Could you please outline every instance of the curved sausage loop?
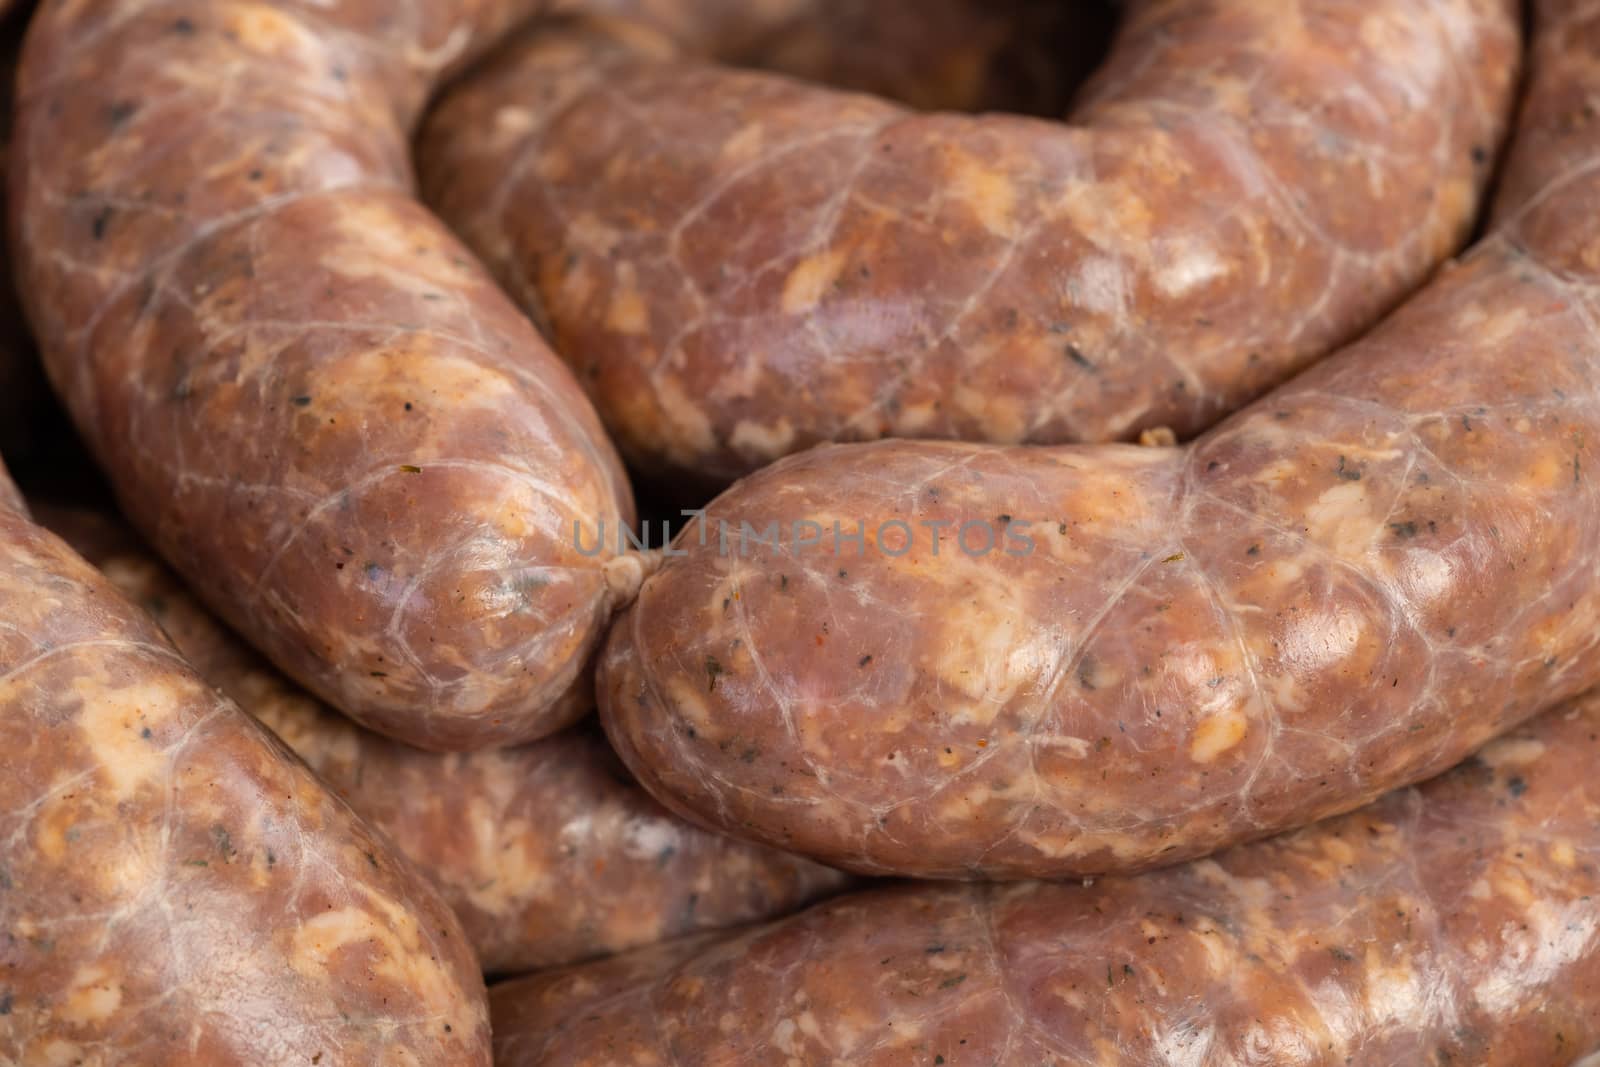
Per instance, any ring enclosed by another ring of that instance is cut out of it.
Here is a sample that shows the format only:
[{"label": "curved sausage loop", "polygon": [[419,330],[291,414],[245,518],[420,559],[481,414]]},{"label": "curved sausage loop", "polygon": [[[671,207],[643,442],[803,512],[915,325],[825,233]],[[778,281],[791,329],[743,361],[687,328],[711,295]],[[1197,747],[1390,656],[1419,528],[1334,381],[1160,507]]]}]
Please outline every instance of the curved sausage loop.
[{"label": "curved sausage loop", "polygon": [[844,886],[844,876],[803,859],[690,826],[663,810],[621,770],[597,731],[573,730],[516,748],[455,755],[422,752],[358,727],[278,675],[196,603],[189,592],[118,525],[90,513],[44,509],[40,518],[148,612],[203,678],[272,730],[360,815],[381,831],[431,880],[461,920],[468,940],[487,973],[517,974],[607,955],[696,931],[779,917]]},{"label": "curved sausage loop", "polygon": [[[116,1063],[200,1067],[289,1063],[373,1067],[395,1063],[396,1047],[417,1067],[488,1067],[488,1019],[481,973],[456,918],[382,835],[371,829],[272,737],[192,671],[153,622],[64,544],[10,508],[0,508],[0,928],[6,935],[4,984],[0,989],[0,1061],[13,1064]],[[0,478],[0,499],[13,492]]]},{"label": "curved sausage loop", "polygon": [[660,41],[613,24],[577,23],[529,34],[451,92],[425,125],[419,155],[425,194],[557,339],[630,461],[699,481],[725,482],[814,443],[897,437],[1045,443],[1128,439],[1160,426],[1190,437],[1373,323],[1466,238],[1511,101],[1517,61],[1516,5],[1508,0],[1311,0],[1299,2],[1139,0],[1129,5],[1117,44],[1066,124],[1010,116],[913,113],[886,101],[688,61]]},{"label": "curved sausage loop", "polygon": [[1585,95],[1600,90],[1600,12],[1550,3],[1534,52],[1533,81],[1490,236],[1370,334],[1183,448],[1022,447],[896,442],[819,449],[772,466],[729,490],[654,577],[613,630],[600,679],[605,726],[628,765],[666,804],[720,827],[857,870],[948,877],[1065,877],[1155,867],[1355,808],[1391,788],[1435,774],[1538,710],[1600,682],[1600,253],[1600,128]]},{"label": "curved sausage loop", "polygon": [[590,705],[585,668],[612,609],[603,572],[633,507],[619,464],[580,388],[470,255],[412,197],[407,132],[432,86],[541,5],[540,0],[308,3],[285,0],[57,0],[38,11],[24,51],[11,205],[21,286],[52,380],[115,486],[125,511],[217,612],[299,682],[369,726],[424,748],[467,749],[532,740],[570,723]]},{"label": "curved sausage loop", "polygon": [[729,937],[674,943],[646,953],[497,986],[490,991],[497,1063],[503,1067],[596,1067],[618,1063],[993,1064],[1002,1067],[1174,1067],[1179,1064],[1472,1064],[1476,1067],[1567,1067],[1600,1048],[1600,941],[1591,900],[1600,892],[1600,787],[1592,770],[1600,754],[1600,693],[1549,714],[1448,776],[1329,823],[1166,871],[1083,884],[896,888],[840,898],[793,919]]}]

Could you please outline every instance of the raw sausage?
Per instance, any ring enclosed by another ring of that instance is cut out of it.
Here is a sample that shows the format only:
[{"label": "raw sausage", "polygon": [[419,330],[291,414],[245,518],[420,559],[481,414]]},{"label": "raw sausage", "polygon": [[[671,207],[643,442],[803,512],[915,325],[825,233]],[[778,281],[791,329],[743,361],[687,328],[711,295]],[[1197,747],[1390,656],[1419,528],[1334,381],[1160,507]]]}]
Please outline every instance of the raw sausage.
[{"label": "raw sausage", "polygon": [[[23,88],[14,216],[25,291],[54,379],[136,523],[218,611],[301,683],[370,726],[424,748],[460,749],[530,740],[565,726],[589,707],[587,664],[616,596],[630,593],[636,569],[612,564],[617,528],[632,516],[628,489],[598,423],[566,371],[460,247],[410,199],[406,130],[431,86],[527,14],[586,6],[636,15],[686,38],[729,50],[761,49],[779,29],[845,3],[648,0],[455,0],[397,14],[392,3],[74,2],[51,4],[33,27]],[[977,40],[998,46],[991,22]]]},{"label": "raw sausage", "polygon": [[579,553],[573,525],[618,527],[633,511],[623,472],[579,386],[469,254],[411,197],[407,129],[433,85],[542,4],[537,0],[453,0],[423,5],[189,0],[56,0],[35,15],[24,53],[10,205],[21,292],[53,382],[137,525],[215,609],[300,683],[371,727],[427,748],[464,749],[529,741],[570,723],[591,705],[588,664],[611,609],[614,552]]},{"label": "raw sausage", "polygon": [[176,579],[114,523],[93,514],[44,506],[40,519],[107,575],[123,594],[149,612],[200,675],[273,730],[363,817],[385,833],[434,883],[459,916],[486,972],[523,973],[629,949],[698,930],[778,917],[844,885],[840,874],[792,856],[700,830],[670,816],[628,779],[597,732],[576,729],[518,748],[459,755],[427,754],[362,729],[289,684],[204,612]]},{"label": "raw sausage", "polygon": [[897,888],[842,898],[774,926],[494,987],[490,1001],[499,1067],[777,1064],[1110,1067],[1195,1067],[1199,1065],[1563,1067],[1600,1048],[1600,788],[1592,771],[1600,755],[1600,695],[1590,695],[1503,739],[1445,777],[1329,823],[1146,876],[1072,884]]},{"label": "raw sausage", "polygon": [[1129,5],[1119,42],[1067,125],[1011,116],[912,113],[884,101],[696,63],[611,24],[574,22],[528,35],[454,88],[425,125],[418,152],[425,194],[547,328],[594,398],[624,454],[644,469],[721,483],[820,441],[905,437],[1048,443],[1121,439],[1158,426],[1192,435],[1371,324],[1466,237],[1511,99],[1518,56],[1515,5],[1507,0],[1315,0],[1309,3],[1143,0]]},{"label": "raw sausage", "polygon": [[0,1060],[7,1063],[211,1067],[226,1065],[488,1065],[490,1039],[482,979],[459,923],[410,866],[271,736],[212,689],[176,654],[157,626],[61,542],[12,509],[0,509],[0,851]]},{"label": "raw sausage", "polygon": [[1433,775],[1538,710],[1600,682],[1600,393],[1600,256],[1600,125],[1587,101],[1600,84],[1600,9],[1548,0],[1531,85],[1494,233],[1373,332],[1184,448],[1019,447],[903,441],[817,449],[758,472],[716,501],[613,629],[600,680],[605,727],[626,763],[666,805],[717,826],[860,871],[942,876],[1045,877],[1133,870],[1187,858],[1354,808],[1397,786]]}]

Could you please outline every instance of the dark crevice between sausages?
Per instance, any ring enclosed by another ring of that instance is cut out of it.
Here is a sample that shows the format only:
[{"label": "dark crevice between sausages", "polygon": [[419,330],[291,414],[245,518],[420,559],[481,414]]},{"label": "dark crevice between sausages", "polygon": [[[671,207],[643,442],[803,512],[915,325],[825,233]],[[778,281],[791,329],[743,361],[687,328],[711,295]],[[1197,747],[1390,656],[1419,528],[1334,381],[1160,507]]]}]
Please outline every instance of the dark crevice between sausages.
[{"label": "dark crevice between sausages", "polygon": [[[1038,117],[1058,118],[1067,112],[1078,91],[1108,55],[1122,13],[1120,0],[1003,0],[980,7],[1005,27],[1004,39],[988,64],[977,98],[961,110],[1007,112]],[[939,106],[918,96],[915,77],[895,77],[874,47],[844,54],[828,82],[837,88],[872,92],[914,107]],[[858,27],[882,26],[885,13],[872,7],[882,0],[839,1],[830,11],[830,24],[814,30],[835,41],[874,40],[873,32]],[[783,59],[787,39],[802,31],[788,26],[719,59],[731,65],[790,73]]]},{"label": "dark crevice between sausages", "polygon": [[[34,345],[24,325],[7,259],[0,262],[0,450],[20,484],[54,446],[70,435],[65,420],[50,397]],[[0,171],[4,170],[11,139],[12,105],[15,77],[23,34],[34,5],[28,2],[11,5],[0,18]]]},{"label": "dark crevice between sausages", "polygon": [[[892,0],[907,10],[902,19],[882,7],[884,0],[831,0],[751,39],[725,45],[704,58],[726,65],[800,77],[841,89],[878,95],[918,109],[1005,112],[1034,117],[1059,118],[1068,112],[1080,89],[1107,58],[1122,16],[1123,0],[1002,0],[988,5],[976,0],[950,0],[929,9],[916,0]],[[977,11],[1001,29],[999,42],[984,64],[981,81],[971,99],[956,101],[938,89],[939,76],[921,67],[923,50],[939,57],[952,31],[950,25],[906,30],[899,66],[884,57],[886,26],[938,21],[940,11],[961,21]],[[561,12],[534,19],[492,51],[491,55],[514,49],[518,38],[584,15],[562,7]],[[823,72],[813,68],[816,57],[796,43],[826,42],[829,59]],[[459,77],[448,80],[434,98],[446,95]]]},{"label": "dark crevice between sausages", "polygon": [[1490,168],[1483,199],[1483,208],[1479,213],[1466,247],[1473,247],[1493,229],[1495,222],[1490,206],[1499,202],[1506,166],[1516,142],[1515,131],[1523,128],[1523,117],[1533,73],[1532,65],[1526,53],[1526,44],[1532,42],[1537,28],[1537,20],[1532,0],[1525,0],[1520,5],[1522,39],[1525,43],[1522,63],[1518,73],[1510,124],[1508,128],[1513,134],[1502,139],[1499,145],[1484,146],[1485,162]]},{"label": "dark crevice between sausages", "polygon": [[1123,13],[1121,0],[1080,0],[1076,3],[1043,2],[1019,3],[1017,38],[1002,56],[1003,61],[996,73],[1002,80],[992,91],[1001,109],[1053,118],[1068,113],[1081,87],[1107,58]]}]

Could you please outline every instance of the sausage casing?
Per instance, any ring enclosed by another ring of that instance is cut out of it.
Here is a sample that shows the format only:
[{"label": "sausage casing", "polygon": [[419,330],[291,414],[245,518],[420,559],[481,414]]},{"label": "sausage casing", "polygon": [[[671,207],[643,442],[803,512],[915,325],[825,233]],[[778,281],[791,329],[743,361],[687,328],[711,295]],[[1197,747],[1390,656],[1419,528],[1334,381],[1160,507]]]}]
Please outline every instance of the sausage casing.
[{"label": "sausage casing", "polygon": [[1184,1065],[1565,1067],[1600,1047],[1600,789],[1592,770],[1600,754],[1600,695],[1589,695],[1493,744],[1449,775],[1323,825],[1160,872],[1077,884],[895,888],[840,898],[789,920],[721,939],[664,946],[646,954],[501,985],[490,991],[500,1067],[769,1063],[809,1065],[991,1064],[997,1067],[1180,1067]]},{"label": "sausage casing", "polygon": [[1512,101],[1519,51],[1515,4],[1502,0],[1129,2],[1117,45],[1066,124],[1014,116],[925,113],[767,75],[711,67],[595,23],[536,31],[474,72],[436,108],[419,142],[424,191],[526,307],[541,313],[628,457],[642,468],[721,483],[816,443],[894,437],[1045,443],[1120,440],[1163,426],[1189,437],[1371,325],[1466,238]]},{"label": "sausage casing", "polygon": [[361,821],[272,736],[208,686],[175,652],[157,626],[60,541],[11,509],[0,514],[0,872],[0,1061],[23,1064],[82,1064],[88,1067],[220,1067],[224,1065],[488,1065],[488,1024],[481,974],[456,917],[384,837]]},{"label": "sausage casing", "polygon": [[407,129],[432,85],[542,5],[536,0],[457,0],[401,10],[384,0],[337,4],[64,0],[44,6],[31,24],[21,73],[10,204],[21,292],[52,380],[135,524],[208,602],[290,676],[365,724],[424,748],[467,749],[527,741],[566,726],[590,707],[588,664],[611,611],[610,551],[580,553],[573,524],[615,530],[633,515],[629,489],[600,425],[571,375],[460,244],[411,197]]},{"label": "sausage casing", "polygon": [[363,729],[296,688],[218,624],[165,568],[115,523],[90,513],[40,507],[40,519],[107,575],[125,596],[146,609],[201,676],[266,725],[428,877],[459,917],[485,971],[512,975],[609,954],[692,932],[781,916],[845,884],[839,873],[787,854],[704,831],[668,814],[628,777],[596,730],[574,729],[522,747],[465,754],[428,754]]},{"label": "sausage casing", "polygon": [[1600,13],[1552,2],[1542,7],[1531,84],[1494,232],[1368,335],[1182,448],[1015,447],[896,441],[816,449],[761,470],[715,501],[612,630],[600,691],[607,730],[631,770],[668,805],[715,825],[861,871],[952,877],[1050,877],[1144,869],[1313,821],[1437,773],[1541,708],[1600,683],[1600,408],[1596,241],[1600,241],[1600,127],[1585,100],[1595,90]]}]

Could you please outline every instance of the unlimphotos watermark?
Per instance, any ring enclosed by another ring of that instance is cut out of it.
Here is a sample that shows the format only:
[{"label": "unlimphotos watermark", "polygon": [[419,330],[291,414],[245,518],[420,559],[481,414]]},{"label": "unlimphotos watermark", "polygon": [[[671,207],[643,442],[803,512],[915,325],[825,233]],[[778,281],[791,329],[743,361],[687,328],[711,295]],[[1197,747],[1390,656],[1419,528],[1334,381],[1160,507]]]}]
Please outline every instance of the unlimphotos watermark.
[{"label": "unlimphotos watermark", "polygon": [[770,519],[760,523],[709,517],[702,508],[680,513],[691,522],[675,538],[668,521],[641,524],[638,530],[620,523],[573,521],[573,546],[580,555],[591,558],[609,553],[661,551],[666,556],[688,556],[691,542],[702,549],[714,544],[720,555],[747,557],[762,549],[781,550],[794,554],[849,555],[864,556],[871,550],[896,559],[923,550],[937,557],[946,552],[981,559],[997,554],[1021,558],[1031,555],[1037,546],[1029,531],[1035,524],[1005,514],[994,519],[878,520]]}]

